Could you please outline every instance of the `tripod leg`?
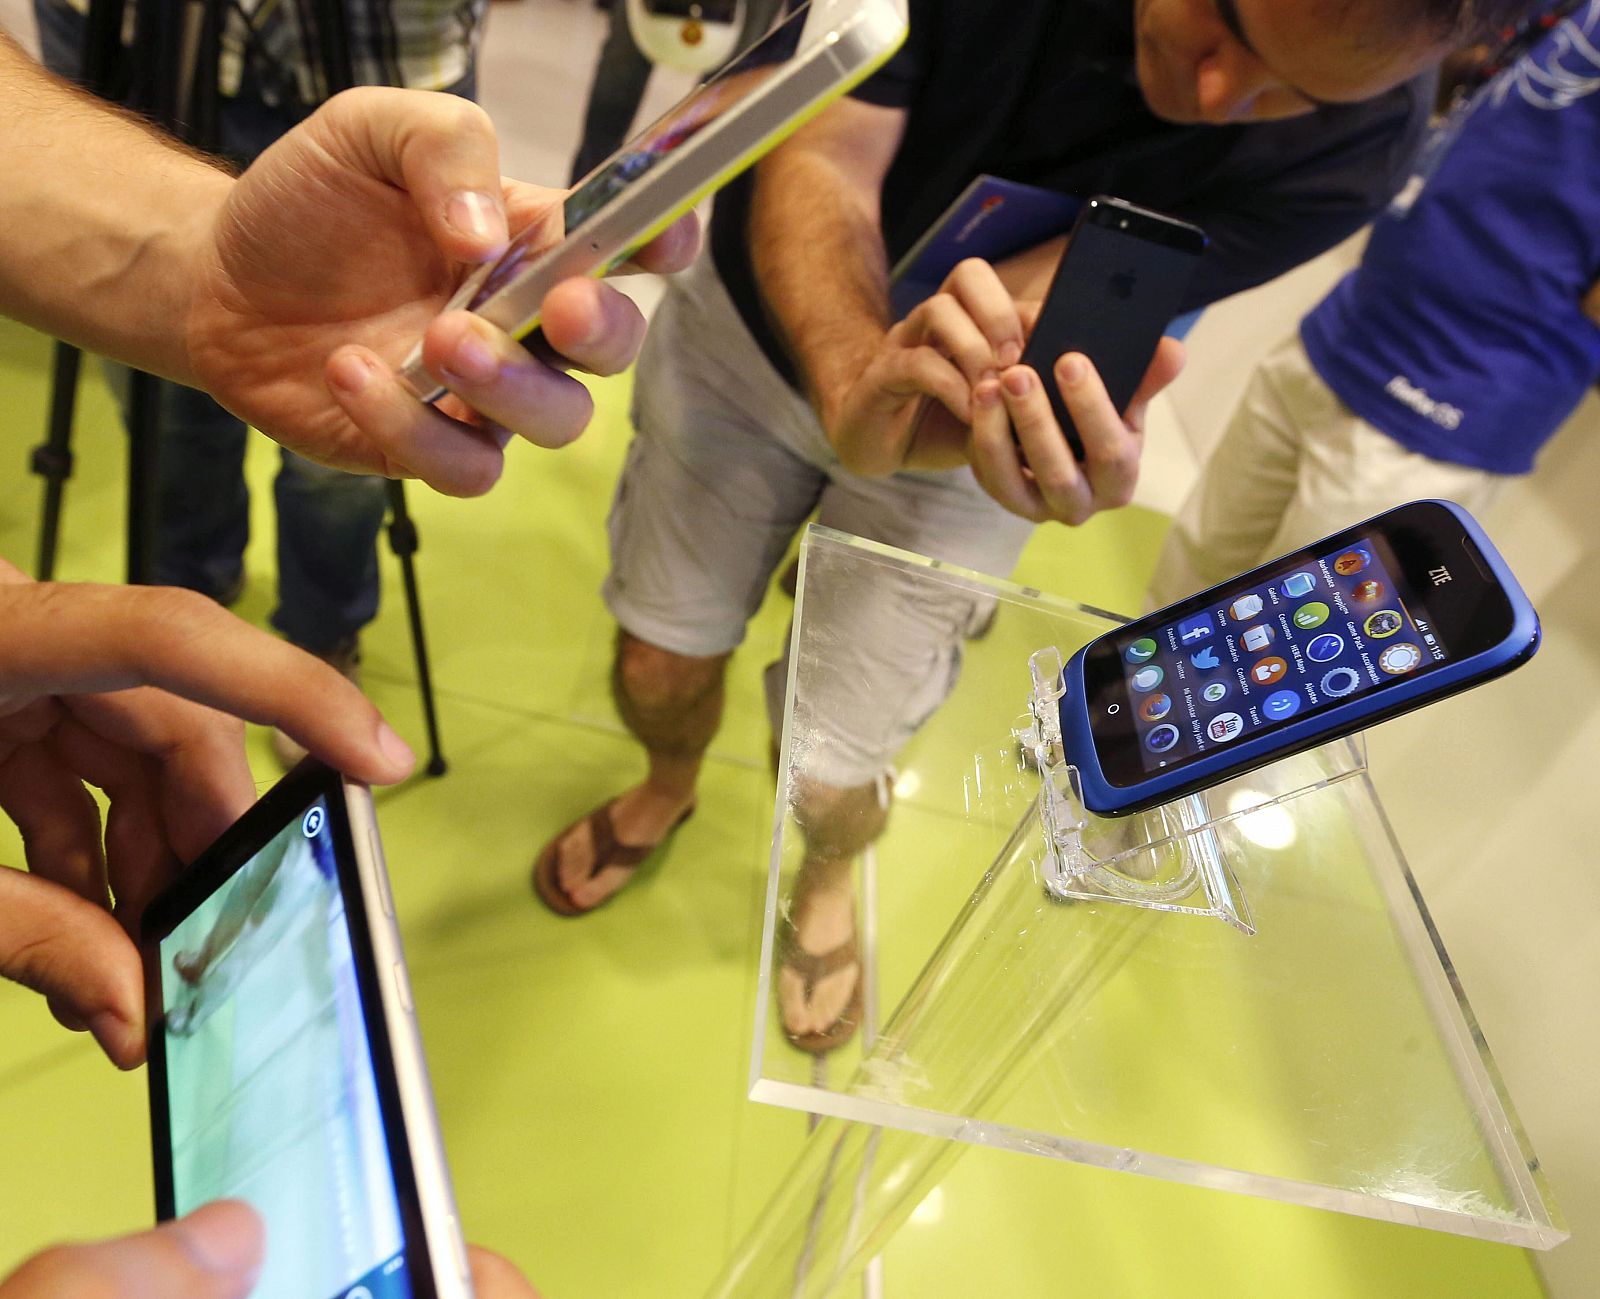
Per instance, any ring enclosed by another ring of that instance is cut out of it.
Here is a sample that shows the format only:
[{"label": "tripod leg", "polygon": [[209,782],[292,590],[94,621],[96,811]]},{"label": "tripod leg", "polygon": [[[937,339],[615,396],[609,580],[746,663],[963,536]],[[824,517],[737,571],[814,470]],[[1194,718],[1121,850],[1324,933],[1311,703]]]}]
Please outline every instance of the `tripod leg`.
[{"label": "tripod leg", "polygon": [[53,577],[59,534],[60,514],[65,484],[74,470],[71,438],[81,354],[76,347],[57,341],[54,349],[50,411],[47,440],[33,449],[30,462],[31,470],[46,480],[36,562],[36,579],[48,582]]},{"label": "tripod leg", "polygon": [[440,749],[434,693],[422,619],[414,559],[419,543],[416,529],[408,511],[403,482],[392,480],[386,484],[390,508],[389,539],[392,550],[400,560],[407,602],[409,622],[429,743],[430,755],[426,769],[429,775],[440,776],[446,772],[447,766]]},{"label": "tripod leg", "polygon": [[161,380],[136,370],[130,372],[130,389],[127,419],[127,434],[129,439],[127,537],[127,581],[131,584],[148,584],[154,556],[156,516],[155,494],[161,413]]}]

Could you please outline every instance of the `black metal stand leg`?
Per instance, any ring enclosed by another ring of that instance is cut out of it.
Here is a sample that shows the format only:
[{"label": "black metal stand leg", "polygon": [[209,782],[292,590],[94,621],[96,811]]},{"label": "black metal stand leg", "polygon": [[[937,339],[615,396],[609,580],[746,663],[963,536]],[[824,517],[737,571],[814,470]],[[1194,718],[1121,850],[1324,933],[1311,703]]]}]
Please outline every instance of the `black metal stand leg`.
[{"label": "black metal stand leg", "polygon": [[73,470],[71,438],[81,354],[78,349],[68,344],[57,342],[54,349],[50,411],[46,441],[33,449],[30,462],[31,470],[46,480],[37,552],[35,577],[40,581],[49,581],[53,577],[59,534],[60,516],[64,487]]},{"label": "black metal stand leg", "polygon": [[403,482],[392,480],[386,484],[390,510],[388,533],[391,548],[400,561],[408,609],[408,614],[430,751],[426,769],[429,775],[441,776],[448,770],[439,742],[434,694],[413,558],[419,546],[417,531],[408,511]]},{"label": "black metal stand leg", "polygon": [[127,580],[129,584],[149,584],[154,555],[156,518],[155,496],[160,423],[160,380],[146,373],[132,370],[127,418],[128,458],[127,509]]}]

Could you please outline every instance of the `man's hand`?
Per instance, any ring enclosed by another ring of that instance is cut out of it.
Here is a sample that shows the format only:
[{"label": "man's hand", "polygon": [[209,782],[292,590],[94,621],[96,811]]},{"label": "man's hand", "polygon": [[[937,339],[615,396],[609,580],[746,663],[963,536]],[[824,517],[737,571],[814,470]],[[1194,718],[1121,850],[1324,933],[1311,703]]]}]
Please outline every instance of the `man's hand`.
[{"label": "man's hand", "polygon": [[264,1234],[258,1215],[240,1201],[218,1201],[155,1229],[111,1241],[55,1246],[33,1257],[0,1283],[0,1299],[245,1299],[254,1287],[263,1259]]},{"label": "man's hand", "polygon": [[[407,776],[415,759],[360,691],[328,665],[244,623],[203,597],[173,588],[75,586],[33,583],[0,563],[0,799],[0,808],[18,825],[30,871],[0,870],[0,975],[41,991],[66,1027],[90,1030],[113,1063],[131,1069],[145,1058],[143,991],[138,954],[131,937],[148,902],[256,799],[256,789],[244,756],[240,718],[280,726],[322,759],[360,779],[386,784]],[[104,826],[85,786],[101,789],[110,801]]]},{"label": "man's hand", "polygon": [[1600,324],[1600,281],[1590,288],[1583,301],[1583,309],[1586,315],[1597,324]]},{"label": "man's hand", "polygon": [[[264,1259],[264,1234],[259,1217],[240,1201],[218,1201],[152,1230],[106,1242],[57,1246],[36,1255],[0,1283],[0,1299],[244,1299],[252,1290]],[[511,1264],[499,1256],[475,1248],[469,1251],[475,1292],[482,1299],[538,1299],[537,1293]]]},{"label": "man's hand", "polygon": [[1035,312],[1017,304],[988,263],[970,258],[955,266],[938,293],[918,305],[906,318],[893,326],[838,403],[827,427],[830,441],[846,468],[864,475],[884,475],[903,469],[952,468],[966,462],[973,389],[1019,361]]},{"label": "man's hand", "polygon": [[1125,506],[1132,498],[1143,448],[1144,421],[1150,400],[1176,378],[1184,361],[1183,345],[1172,338],[1163,338],[1136,394],[1123,414],[1117,412],[1088,358],[1072,352],[1057,359],[1051,380],[1056,382],[1085,448],[1084,461],[1077,461],[1054,414],[1040,376],[1027,366],[1014,366],[974,390],[969,459],[978,482],[996,500],[1012,512],[1038,522],[1054,520],[1077,527],[1099,510]]},{"label": "man's hand", "polygon": [[1126,413],[1116,412],[1089,360],[1076,354],[1059,357],[1049,381],[1056,382],[1085,446],[1085,461],[1078,463],[1056,418],[1040,375],[1017,362],[1038,316],[1038,303],[1017,303],[992,265],[971,258],[955,267],[939,291],[890,330],[838,407],[828,435],[846,468],[862,474],[887,474],[903,469],[941,469],[969,463],[981,486],[1004,507],[1028,519],[1081,524],[1099,510],[1128,504],[1136,484],[1148,402],[1182,370],[1183,348],[1175,340],[1163,339]]},{"label": "man's hand", "polygon": [[[356,471],[418,477],[450,495],[478,495],[493,485],[503,468],[503,448],[514,434],[550,448],[568,443],[584,429],[594,409],[586,389],[565,368],[611,375],[630,364],[644,334],[643,318],[626,296],[602,282],[580,278],[557,285],[544,302],[541,317],[545,360],[469,312],[437,315],[469,267],[496,259],[512,237],[532,225],[552,244],[562,236],[562,193],[502,180],[493,128],[483,110],[455,96],[364,87],[337,96],[273,146],[231,186],[202,256],[185,335],[192,378],[242,418],[309,459]],[[638,269],[673,272],[691,261],[699,240],[693,217],[678,222],[637,256]],[[392,372],[414,343],[425,336],[424,363],[455,395],[436,408],[420,404]]]}]

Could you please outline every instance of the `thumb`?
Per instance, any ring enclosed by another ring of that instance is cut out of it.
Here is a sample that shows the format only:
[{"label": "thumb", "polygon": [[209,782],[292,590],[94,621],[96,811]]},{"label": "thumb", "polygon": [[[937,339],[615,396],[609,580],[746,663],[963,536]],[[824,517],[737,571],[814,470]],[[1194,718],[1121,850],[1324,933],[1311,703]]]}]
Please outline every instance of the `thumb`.
[{"label": "thumb", "polygon": [[253,1288],[262,1262],[265,1230],[253,1209],[239,1201],[219,1201],[150,1231],[112,1241],[54,1247],[30,1259],[0,1285],[0,1299],[244,1299]]},{"label": "thumb", "polygon": [[509,236],[496,136],[488,114],[469,101],[453,95],[364,86],[335,96],[314,115],[315,128],[333,139],[337,150],[377,177],[409,193],[428,232],[441,252],[452,261],[478,263],[492,260],[505,250]]},{"label": "thumb", "polygon": [[1156,395],[1175,381],[1185,364],[1186,350],[1183,343],[1170,337],[1162,337],[1149,366],[1124,415],[1128,426],[1137,431],[1143,430],[1147,407]]}]

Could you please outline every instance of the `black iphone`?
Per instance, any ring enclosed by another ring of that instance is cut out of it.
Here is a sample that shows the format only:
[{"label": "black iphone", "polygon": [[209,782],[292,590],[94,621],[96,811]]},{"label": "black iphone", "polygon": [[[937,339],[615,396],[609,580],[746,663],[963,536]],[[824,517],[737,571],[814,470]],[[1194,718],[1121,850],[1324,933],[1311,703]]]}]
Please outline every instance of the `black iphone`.
[{"label": "black iphone", "polygon": [[1054,363],[1067,352],[1081,352],[1094,364],[1117,411],[1125,411],[1148,368],[1164,331],[1181,310],[1191,278],[1207,239],[1197,226],[1103,195],[1090,198],[1081,209],[1021,360],[1041,376],[1056,416],[1077,458],[1083,459],[1084,448],[1053,378]]}]

